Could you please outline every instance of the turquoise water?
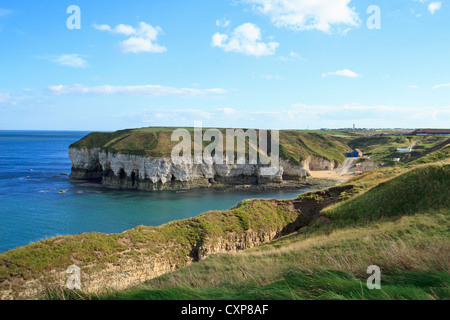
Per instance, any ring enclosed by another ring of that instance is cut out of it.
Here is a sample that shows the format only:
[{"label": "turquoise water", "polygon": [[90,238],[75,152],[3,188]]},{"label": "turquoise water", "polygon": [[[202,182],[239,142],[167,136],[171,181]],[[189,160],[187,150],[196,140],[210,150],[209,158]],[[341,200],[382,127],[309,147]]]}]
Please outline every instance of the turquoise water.
[{"label": "turquoise water", "polygon": [[293,198],[308,190],[300,190],[296,192],[222,192],[203,190],[193,190],[183,193],[164,191],[148,193],[133,191],[108,190],[96,184],[86,183],[76,183],[68,179],[71,166],[67,151],[69,145],[83,137],[88,132],[62,132],[0,131],[0,252],[53,236],[90,232],[119,233],[139,225],[157,226],[175,220],[192,217],[206,211],[228,209],[244,199],[253,198],[271,198],[284,199]]}]

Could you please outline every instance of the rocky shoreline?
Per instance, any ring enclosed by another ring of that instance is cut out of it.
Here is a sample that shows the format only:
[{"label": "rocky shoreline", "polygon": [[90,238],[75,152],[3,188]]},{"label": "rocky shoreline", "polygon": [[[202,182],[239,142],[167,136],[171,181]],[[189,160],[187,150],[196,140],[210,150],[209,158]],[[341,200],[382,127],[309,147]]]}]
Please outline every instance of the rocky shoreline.
[{"label": "rocky shoreline", "polygon": [[[196,188],[182,189],[163,189],[167,191],[173,191],[180,194],[206,190],[213,192],[227,193],[245,191],[249,191],[257,193],[261,192],[261,193],[273,191],[278,191],[291,192],[307,190],[319,190],[341,185],[342,181],[333,179],[308,177],[300,181],[285,181],[278,183],[254,184],[237,184],[233,185],[227,184],[220,184],[200,185]],[[82,184],[87,184],[98,187],[105,187],[105,185],[99,182],[94,182],[90,180],[78,179],[72,179],[72,182]],[[124,189],[107,187],[108,189],[125,190],[131,191],[128,189]],[[141,191],[140,189],[135,191]]]}]

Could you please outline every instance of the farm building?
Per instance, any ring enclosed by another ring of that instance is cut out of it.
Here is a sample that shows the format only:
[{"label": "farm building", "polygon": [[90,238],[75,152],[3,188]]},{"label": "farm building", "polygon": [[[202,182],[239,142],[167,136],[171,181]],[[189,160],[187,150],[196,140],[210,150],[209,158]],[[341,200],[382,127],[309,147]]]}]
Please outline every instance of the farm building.
[{"label": "farm building", "polygon": [[400,153],[408,153],[412,152],[412,148],[397,148],[397,151]]},{"label": "farm building", "polygon": [[347,153],[347,157],[350,158],[356,158],[363,157],[363,153],[360,149],[356,149],[352,151],[348,151]]},{"label": "farm building", "polygon": [[414,131],[413,130],[412,135],[450,135],[450,129],[418,129]]}]

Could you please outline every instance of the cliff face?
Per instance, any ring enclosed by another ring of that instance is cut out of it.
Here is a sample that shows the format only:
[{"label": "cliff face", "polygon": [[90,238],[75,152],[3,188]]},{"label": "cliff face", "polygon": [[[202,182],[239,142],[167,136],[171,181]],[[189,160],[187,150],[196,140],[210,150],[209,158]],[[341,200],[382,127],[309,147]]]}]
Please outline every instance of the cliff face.
[{"label": "cliff face", "polygon": [[330,170],[345,159],[344,152],[348,147],[332,137],[325,135],[288,130],[279,132],[280,144],[280,155],[279,172],[272,176],[262,176],[260,165],[246,164],[241,165],[213,164],[185,164],[179,165],[172,162],[171,153],[177,142],[172,141],[173,128],[143,128],[118,131],[113,133],[91,133],[69,147],[69,155],[72,162],[72,170],[71,177],[75,179],[97,180],[107,187],[128,189],[151,190],[168,190],[185,189],[201,187],[219,187],[233,185],[277,184],[283,186],[282,182],[288,180],[300,180],[309,175],[309,170]]},{"label": "cliff face", "polygon": [[[188,248],[182,247],[174,239],[155,252],[153,244],[149,244],[151,250],[144,248],[129,256],[126,251],[120,254],[115,263],[107,263],[101,266],[94,264],[81,266],[81,276],[82,290],[86,293],[96,294],[105,292],[105,290],[124,290],[178,269],[199,261],[212,254],[238,251],[253,248],[272,240],[278,236],[281,229],[276,229],[265,231],[259,231],[249,230],[243,233],[231,233],[223,237],[208,238],[205,244],[195,244]],[[5,281],[0,281],[0,300],[33,299],[40,299],[50,289],[60,290],[65,287],[68,276],[63,268],[49,270],[43,274],[35,274],[26,278],[15,274]],[[74,261],[73,263],[81,264]]]},{"label": "cliff face", "polygon": [[310,156],[305,160],[304,165],[304,167],[308,170],[316,171],[325,170],[333,170],[335,167],[335,163],[323,158],[318,157],[314,156]]},{"label": "cliff face", "polygon": [[78,179],[96,180],[101,182],[105,187],[146,190],[167,190],[226,185],[241,184],[279,183],[285,179],[290,180],[303,178],[309,175],[306,168],[292,164],[286,160],[281,160],[279,173],[269,177],[260,175],[260,166],[250,164],[234,165],[220,164],[208,164],[204,163],[200,165],[174,164],[170,157],[155,157],[114,153],[96,148],[84,148],[69,148],[69,156],[72,162],[72,169],[71,178]]}]

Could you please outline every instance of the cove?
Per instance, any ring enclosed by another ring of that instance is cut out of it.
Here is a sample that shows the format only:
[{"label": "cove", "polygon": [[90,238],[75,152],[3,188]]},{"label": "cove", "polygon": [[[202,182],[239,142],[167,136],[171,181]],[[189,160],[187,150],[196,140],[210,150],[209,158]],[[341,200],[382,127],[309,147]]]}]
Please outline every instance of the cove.
[{"label": "cove", "polygon": [[191,190],[180,193],[173,191],[143,192],[106,189],[97,184],[73,182],[68,177],[71,167],[67,152],[68,146],[86,135],[86,132],[60,132],[0,131],[0,206],[0,253],[8,250],[50,237],[88,232],[119,233],[140,225],[158,226],[171,221],[194,217],[205,211],[230,209],[243,199],[256,198],[265,198],[288,199],[294,198],[308,190],[258,192],[247,191],[231,192],[212,191],[207,189]]}]

